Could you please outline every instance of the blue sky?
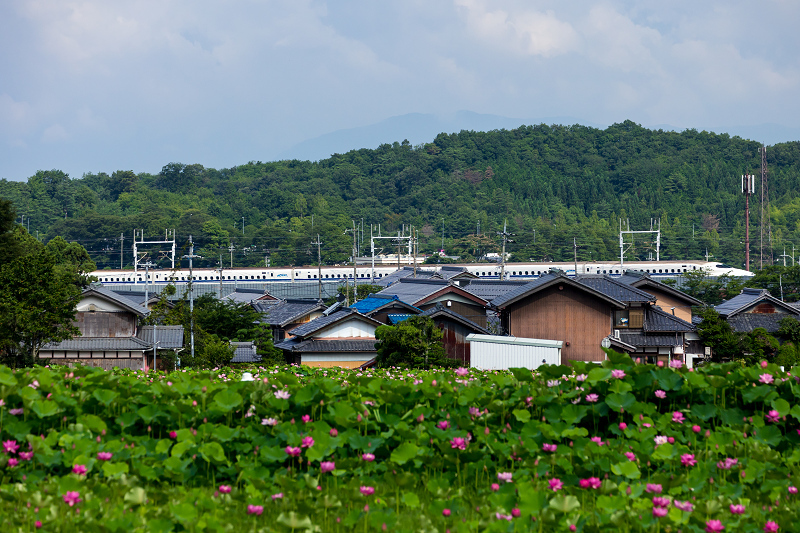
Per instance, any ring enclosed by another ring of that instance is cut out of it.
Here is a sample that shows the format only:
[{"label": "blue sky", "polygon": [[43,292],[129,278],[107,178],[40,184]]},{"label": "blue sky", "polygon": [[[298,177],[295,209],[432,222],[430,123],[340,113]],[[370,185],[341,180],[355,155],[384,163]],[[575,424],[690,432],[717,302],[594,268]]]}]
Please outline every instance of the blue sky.
[{"label": "blue sky", "polygon": [[800,139],[800,31],[800,1],[672,1],[668,2],[475,0],[379,2],[371,1],[212,1],[6,0],[0,4],[0,178],[23,181],[38,169],[59,168],[78,178],[84,173],[126,169],[156,173],[168,162],[198,163],[220,169],[253,160],[270,161],[301,143],[339,130],[352,130],[411,113],[453,116],[459,111],[519,119],[520,123],[565,116],[577,122],[601,126],[630,119],[647,126],[729,131],[770,143]]}]

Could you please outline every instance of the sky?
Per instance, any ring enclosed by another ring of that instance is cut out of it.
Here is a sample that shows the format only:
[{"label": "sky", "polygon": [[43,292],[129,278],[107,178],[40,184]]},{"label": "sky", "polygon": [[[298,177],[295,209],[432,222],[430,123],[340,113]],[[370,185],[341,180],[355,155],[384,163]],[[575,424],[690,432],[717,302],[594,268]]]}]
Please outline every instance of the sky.
[{"label": "sky", "polygon": [[196,163],[220,169],[252,161],[271,161],[316,138],[413,114],[453,117],[462,112],[516,119],[527,124],[551,117],[568,117],[572,122],[603,127],[629,119],[646,127],[727,131],[770,144],[800,139],[800,31],[800,2],[793,0],[672,0],[668,2],[608,0],[541,1],[531,0],[278,1],[264,0],[3,0],[0,4],[0,179],[25,180],[39,169],[62,169],[75,179],[86,173],[126,170],[156,173],[169,162]]}]

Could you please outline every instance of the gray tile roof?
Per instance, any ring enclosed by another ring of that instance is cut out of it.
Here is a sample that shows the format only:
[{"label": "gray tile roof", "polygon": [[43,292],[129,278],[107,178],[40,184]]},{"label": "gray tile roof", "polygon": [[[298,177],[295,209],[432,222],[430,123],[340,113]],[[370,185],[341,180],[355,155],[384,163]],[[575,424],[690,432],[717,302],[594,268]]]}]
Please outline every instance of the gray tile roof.
[{"label": "gray tile roof", "polygon": [[413,278],[414,274],[414,268],[406,266],[381,278],[377,278],[373,284],[383,287],[387,287],[404,278],[421,279],[430,279],[435,275],[435,271],[418,267],[417,268],[416,278]]},{"label": "gray tile roof", "polygon": [[645,315],[643,327],[645,332],[682,332],[693,331],[696,329],[694,325],[664,311],[656,307],[648,307],[645,311]]},{"label": "gray tile roof", "polygon": [[140,316],[145,316],[150,313],[147,308],[132,300],[98,284],[95,284],[83,290],[82,299],[91,293],[95,293],[101,297],[117,303],[134,313]]},{"label": "gray tile roof", "polygon": [[606,275],[582,275],[577,278],[579,282],[592,288],[616,300],[627,303],[640,303],[655,302],[656,298],[652,295],[646,292],[620,282]]},{"label": "gray tile roof", "polygon": [[620,334],[620,339],[626,343],[637,347],[674,347],[682,344],[683,340],[682,334],[657,334],[633,333],[625,332]]},{"label": "gray tile roof", "polygon": [[649,273],[629,270],[623,275],[615,279],[620,282],[637,288],[645,291],[649,288],[656,288],[662,291],[682,299],[696,306],[702,306],[703,302],[673,287],[650,277]]},{"label": "gray tile roof", "polygon": [[727,321],[733,330],[737,332],[749,333],[757,328],[764,328],[770,333],[776,333],[780,327],[780,322],[783,318],[790,317],[798,318],[797,316],[785,313],[741,313],[728,318]]},{"label": "gray tile roof", "polygon": [[529,281],[511,281],[485,280],[477,279],[470,282],[461,288],[485,300],[490,301],[504,294],[521,286],[526,285]]},{"label": "gray tile roof", "polygon": [[792,307],[771,296],[768,290],[764,289],[744,288],[740,294],[728,300],[723,302],[715,307],[716,311],[723,317],[728,317],[742,311],[761,300],[767,301],[779,307],[783,307],[790,312],[794,311]]},{"label": "gray tile roof", "polygon": [[548,273],[532,281],[519,285],[511,290],[507,291],[493,299],[490,302],[493,307],[501,307],[510,302],[530,292],[547,285],[559,279],[568,280],[565,276],[553,273]]},{"label": "gray tile roof", "polygon": [[291,336],[305,337],[309,336],[339,321],[352,317],[358,317],[364,321],[377,325],[382,325],[373,319],[359,313],[355,309],[349,308],[343,308],[327,316],[321,316],[309,322],[299,325],[288,332]]},{"label": "gray tile roof", "polygon": [[[159,349],[175,349],[184,347],[184,329],[182,325],[178,325],[162,326],[157,326],[156,339]],[[140,327],[137,337],[147,344],[152,346],[153,342],[153,335],[154,325]]]},{"label": "gray tile roof", "polygon": [[223,300],[239,303],[250,303],[266,295],[265,291],[257,289],[236,288],[233,292],[223,297]]},{"label": "gray tile roof", "polygon": [[449,280],[457,276],[465,277],[470,278],[476,278],[478,277],[471,273],[464,267],[449,266],[445,265],[440,268],[438,274],[442,279]]},{"label": "gray tile roof", "polygon": [[375,349],[376,340],[372,339],[351,339],[321,340],[311,339],[303,341],[299,340],[292,342],[294,338],[288,341],[284,341],[275,345],[276,348],[295,352],[308,353],[343,352],[357,352],[376,353],[376,347]]},{"label": "gray tile roof", "polygon": [[234,350],[234,356],[231,362],[234,363],[245,363],[258,362],[262,359],[257,353],[257,348],[253,342],[232,342],[230,343]]},{"label": "gray tile roof", "polygon": [[315,299],[286,299],[280,303],[273,305],[265,305],[259,302],[256,303],[252,306],[263,315],[260,322],[283,327],[305,316],[317,311],[323,311],[326,307],[323,303]]},{"label": "gray tile roof", "polygon": [[443,316],[461,324],[476,333],[483,334],[489,334],[489,331],[474,322],[459,314],[452,311],[441,304],[438,304],[424,312],[419,316],[426,316],[434,319]]},{"label": "gray tile roof", "polygon": [[401,300],[410,304],[414,305],[421,300],[451,285],[447,280],[431,279],[418,279],[400,279],[393,285],[376,294],[383,295],[392,295],[396,296]]},{"label": "gray tile roof", "polygon": [[153,346],[136,337],[107,338],[77,337],[56,343],[47,344],[42,349],[44,350],[65,351],[144,351]]}]

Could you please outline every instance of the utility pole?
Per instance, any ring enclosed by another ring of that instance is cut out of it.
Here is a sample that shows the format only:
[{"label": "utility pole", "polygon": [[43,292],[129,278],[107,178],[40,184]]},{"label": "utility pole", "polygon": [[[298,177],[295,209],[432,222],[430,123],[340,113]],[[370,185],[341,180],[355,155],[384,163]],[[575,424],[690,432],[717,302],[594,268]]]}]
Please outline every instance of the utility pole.
[{"label": "utility pole", "polygon": [[402,246],[401,234],[399,230],[398,231],[398,236],[397,241],[398,245],[397,258],[397,270],[399,271],[401,268],[401,244]]},{"label": "utility pole", "polygon": [[321,242],[319,234],[317,236],[317,241],[310,244],[317,245],[318,249],[318,280],[319,284],[318,285],[319,289],[318,296],[319,300],[322,301],[322,292],[321,263]]},{"label": "utility pole", "polygon": [[244,227],[245,221],[245,217],[242,217],[242,227],[243,237],[245,234],[245,225]]},{"label": "utility pole", "polygon": [[749,212],[749,198],[755,191],[754,175],[742,175],[741,190],[745,197],[746,204],[745,209],[746,226],[745,245],[745,264],[746,270],[750,271],[750,247],[749,224],[750,213]]},{"label": "utility pole", "polygon": [[445,228],[445,220],[446,219],[442,218],[443,225],[442,236],[442,243],[441,247],[442,253],[444,250],[444,246]]},{"label": "utility pole", "polygon": [[223,271],[222,258],[220,253],[220,257],[219,266],[217,269],[214,269],[218,272],[219,278],[219,294],[218,299],[220,300],[222,299],[223,287]]},{"label": "utility pole", "polygon": [[574,274],[577,279],[578,274],[577,261],[577,249],[578,247],[576,242],[576,238],[574,236],[573,240],[574,256]]},{"label": "utility pole", "polygon": [[503,281],[505,277],[506,247],[506,242],[511,243],[516,242],[508,237],[516,235],[507,233],[507,221],[504,221],[504,227],[503,232],[497,232],[497,234],[502,236],[503,240],[501,258],[501,266],[500,281]]},{"label": "utility pole", "polygon": [[143,263],[138,264],[145,268],[145,292],[144,307],[149,309],[148,304],[149,297],[148,286],[149,268],[157,266],[152,263],[148,261],[149,262]]},{"label": "utility pole", "polygon": [[[193,360],[195,352],[194,333],[194,325],[193,302],[193,259],[202,257],[194,254],[194,244],[191,234],[189,237],[190,250],[188,255],[184,257],[189,259],[189,267],[190,271],[189,282],[190,308],[190,352]],[[180,367],[180,360],[178,357],[177,365]]]},{"label": "utility pole", "polygon": [[120,244],[121,242],[120,249],[120,270],[124,269],[123,268],[123,262],[124,258],[123,254],[124,250],[124,233],[122,233],[120,239]]},{"label": "utility pole", "polygon": [[230,253],[230,268],[233,268],[233,255],[234,247],[232,243],[229,246],[228,250]]},{"label": "utility pole", "polygon": [[782,257],[783,259],[783,266],[786,267],[786,258],[789,257],[793,257],[786,254],[786,249],[784,245],[784,250],[783,254],[782,254],[777,257]]},{"label": "utility pole", "polygon": [[414,279],[417,275],[417,255],[418,247],[417,249],[418,243],[418,230],[412,228],[413,242],[413,263]]},{"label": "utility pole", "polygon": [[[357,262],[358,246],[359,230],[356,225],[354,220],[352,220],[352,229],[346,229],[343,233],[352,232],[353,236],[352,258],[353,260],[353,302],[356,303],[357,293]],[[345,287],[346,305],[349,306],[349,299],[348,294],[349,288],[349,284],[346,280]]]}]

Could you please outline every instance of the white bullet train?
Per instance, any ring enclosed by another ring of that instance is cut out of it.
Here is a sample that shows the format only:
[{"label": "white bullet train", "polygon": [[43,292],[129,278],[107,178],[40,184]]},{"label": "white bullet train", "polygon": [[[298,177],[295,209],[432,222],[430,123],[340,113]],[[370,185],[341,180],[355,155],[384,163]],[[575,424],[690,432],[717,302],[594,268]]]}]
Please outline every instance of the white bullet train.
[{"label": "white bullet train", "polygon": [[[752,272],[716,262],[698,261],[633,261],[624,263],[608,261],[604,262],[578,262],[578,274],[605,274],[614,277],[622,275],[626,270],[635,270],[649,273],[653,278],[673,278],[692,271],[705,270],[709,276],[715,277],[725,274],[746,279],[753,276]],[[221,275],[223,281],[240,281],[244,283],[315,281],[319,279],[319,269],[315,266],[296,267],[268,267],[225,268],[221,271],[208,268],[193,268],[194,283],[219,283]],[[505,265],[505,279],[510,280],[534,279],[554,269],[562,270],[569,276],[575,276],[575,266],[573,262],[509,263]],[[145,283],[145,270],[100,270],[92,273],[103,284],[139,285]],[[472,263],[467,264],[433,265],[417,265],[426,270],[438,270],[442,267],[460,267],[482,279],[500,280],[501,268],[498,263]],[[146,282],[159,284],[188,282],[190,274],[188,268],[181,267],[174,270],[149,269]],[[377,266],[373,269],[370,265],[359,265],[356,270],[357,279],[362,282],[376,281],[396,271],[398,266]],[[322,266],[321,277],[323,281],[353,280],[353,266]]]}]

